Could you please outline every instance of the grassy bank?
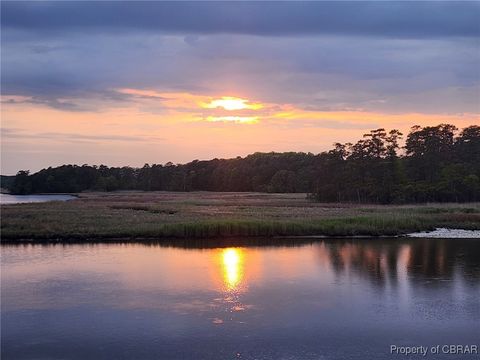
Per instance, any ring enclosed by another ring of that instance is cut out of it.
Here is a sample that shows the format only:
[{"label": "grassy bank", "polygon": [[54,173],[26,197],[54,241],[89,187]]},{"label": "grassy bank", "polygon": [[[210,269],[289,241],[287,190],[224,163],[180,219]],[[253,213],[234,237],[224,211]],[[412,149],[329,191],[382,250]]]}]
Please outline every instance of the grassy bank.
[{"label": "grassy bank", "polygon": [[8,205],[1,206],[2,241],[31,240],[52,240],[107,239],[128,238],[132,239],[177,237],[186,238],[269,236],[304,236],[313,235],[336,236],[388,236],[443,227],[470,229],[480,229],[480,204],[444,204],[409,206],[373,206],[342,204],[324,204],[308,201],[303,194],[214,193],[125,192],[121,193],[85,193],[73,201]]}]

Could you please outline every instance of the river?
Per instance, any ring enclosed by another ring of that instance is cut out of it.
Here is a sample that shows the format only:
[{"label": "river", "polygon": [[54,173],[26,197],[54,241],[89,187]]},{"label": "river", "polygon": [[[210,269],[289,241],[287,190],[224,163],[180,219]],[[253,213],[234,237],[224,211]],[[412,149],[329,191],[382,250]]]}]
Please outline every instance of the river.
[{"label": "river", "polygon": [[32,203],[54,201],[65,201],[69,200],[76,199],[76,197],[71,195],[50,194],[30,195],[20,195],[0,194],[0,204],[11,204],[28,203]]},{"label": "river", "polygon": [[[358,239],[297,242],[270,240],[269,246],[259,246],[262,241],[248,242],[181,241],[158,244],[94,244],[2,245],[1,282],[2,359],[333,359],[393,359],[390,346],[480,345],[480,242],[475,240],[403,239]],[[429,358],[459,358],[447,353]],[[461,358],[474,359],[479,355],[467,355]]]}]

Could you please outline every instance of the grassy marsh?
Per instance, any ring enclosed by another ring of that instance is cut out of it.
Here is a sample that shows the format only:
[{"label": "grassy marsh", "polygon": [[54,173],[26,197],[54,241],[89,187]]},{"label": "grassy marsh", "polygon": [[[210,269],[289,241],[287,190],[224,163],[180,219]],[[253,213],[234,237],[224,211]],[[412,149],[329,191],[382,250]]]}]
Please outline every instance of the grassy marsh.
[{"label": "grassy marsh", "polygon": [[445,227],[469,229],[480,229],[480,203],[458,204],[437,204],[393,206],[341,204],[326,204],[309,201],[304,194],[222,193],[196,192],[186,193],[158,192],[117,192],[113,193],[81,193],[77,199],[66,202],[58,202],[3,205],[1,209],[1,219],[2,241],[31,240],[107,239],[176,238],[238,237],[257,236],[306,236],[313,235],[336,236],[393,236],[415,231],[431,230],[437,227]]}]

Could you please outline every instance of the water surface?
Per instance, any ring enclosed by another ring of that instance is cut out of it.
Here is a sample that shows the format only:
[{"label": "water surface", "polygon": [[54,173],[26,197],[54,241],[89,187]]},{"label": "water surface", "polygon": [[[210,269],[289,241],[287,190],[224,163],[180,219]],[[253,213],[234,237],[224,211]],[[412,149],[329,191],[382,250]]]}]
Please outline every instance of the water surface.
[{"label": "water surface", "polygon": [[47,194],[43,195],[20,195],[0,194],[0,204],[5,204],[32,203],[54,201],[65,201],[74,199],[77,197],[70,195]]},{"label": "water surface", "polygon": [[[480,344],[480,242],[475,240],[403,239],[325,241],[299,244],[284,242],[278,246],[258,246],[232,242],[229,246],[204,241],[172,243],[167,246],[145,244],[3,245],[1,264],[2,359],[342,359],[392,359],[390,345]],[[461,357],[446,355],[428,358],[456,359]],[[465,359],[479,358],[471,355]]]}]

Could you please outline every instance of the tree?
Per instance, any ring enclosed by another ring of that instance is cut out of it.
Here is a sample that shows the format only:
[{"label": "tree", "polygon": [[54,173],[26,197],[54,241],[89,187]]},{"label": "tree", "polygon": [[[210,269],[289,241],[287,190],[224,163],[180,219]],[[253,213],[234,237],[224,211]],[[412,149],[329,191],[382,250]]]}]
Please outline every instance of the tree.
[{"label": "tree", "polygon": [[457,130],[455,126],[448,124],[439,124],[441,125],[427,127],[423,128],[419,126],[412,127],[412,131],[408,134],[406,142],[406,154],[409,158],[409,167],[410,175],[415,180],[424,180],[428,182],[433,182],[438,180],[440,176],[440,169],[443,163],[452,159],[455,141],[454,137]]},{"label": "tree", "polygon": [[278,170],[275,174],[271,179],[268,189],[269,192],[282,193],[290,193],[295,192],[295,174],[293,171],[285,170]]},{"label": "tree", "polygon": [[32,186],[31,182],[29,178],[29,171],[26,171],[22,170],[18,172],[17,173],[13,182],[12,188],[10,190],[12,193],[17,194],[28,194],[32,192]]}]

